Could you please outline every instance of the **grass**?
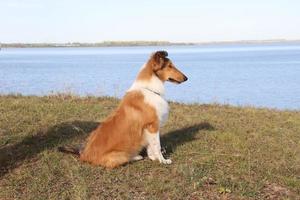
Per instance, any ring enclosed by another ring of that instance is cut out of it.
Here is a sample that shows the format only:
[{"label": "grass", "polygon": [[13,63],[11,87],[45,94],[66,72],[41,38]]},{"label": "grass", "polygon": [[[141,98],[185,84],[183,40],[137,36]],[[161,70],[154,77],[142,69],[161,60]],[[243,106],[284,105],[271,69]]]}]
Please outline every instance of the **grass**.
[{"label": "grass", "polygon": [[90,97],[82,98],[65,95],[39,97],[9,96],[0,96],[0,199],[277,199],[300,199],[300,111],[282,111],[244,107],[235,107],[223,105],[188,105],[176,103],[170,103],[171,110],[168,122],[162,129],[163,136],[162,145],[165,155],[173,160],[172,165],[162,165],[147,159],[129,164],[114,170],[108,170],[79,162],[76,157],[58,152],[56,147],[66,144],[80,144],[87,136],[118,104],[118,99],[104,97],[100,98]]}]

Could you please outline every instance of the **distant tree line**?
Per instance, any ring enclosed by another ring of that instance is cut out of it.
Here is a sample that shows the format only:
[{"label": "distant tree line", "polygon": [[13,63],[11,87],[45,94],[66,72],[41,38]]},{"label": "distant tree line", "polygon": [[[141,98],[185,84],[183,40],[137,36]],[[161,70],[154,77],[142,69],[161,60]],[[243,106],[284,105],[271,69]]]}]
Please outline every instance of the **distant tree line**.
[{"label": "distant tree line", "polygon": [[174,45],[191,45],[194,43],[174,43],[167,41],[103,41],[105,42],[93,43],[82,43],[78,42],[64,43],[0,43],[0,47],[5,48],[13,47],[17,48],[40,47],[100,47],[121,46],[162,46],[167,45],[165,46]]}]

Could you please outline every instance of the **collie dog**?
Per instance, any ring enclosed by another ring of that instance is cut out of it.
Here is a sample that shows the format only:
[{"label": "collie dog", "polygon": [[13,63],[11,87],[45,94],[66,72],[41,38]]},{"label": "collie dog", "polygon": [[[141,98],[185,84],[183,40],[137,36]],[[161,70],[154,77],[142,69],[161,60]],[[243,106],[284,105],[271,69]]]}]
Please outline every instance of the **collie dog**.
[{"label": "collie dog", "polygon": [[[114,168],[129,162],[144,159],[139,153],[146,146],[148,157],[152,160],[157,160],[161,163],[166,164],[171,164],[172,160],[164,158],[161,151],[159,128],[166,122],[169,110],[168,102],[164,98],[164,82],[168,81],[179,84],[187,80],[187,77],[175,67],[171,60],[167,58],[168,54],[166,51],[157,51],[151,55],[149,60],[142,67],[136,79],[123,98],[116,110],[97,127],[90,135],[87,140],[86,144],[82,150],[77,152],[80,156],[80,160],[95,165],[99,165],[108,168]],[[60,148],[63,151],[67,151],[67,149]]]}]

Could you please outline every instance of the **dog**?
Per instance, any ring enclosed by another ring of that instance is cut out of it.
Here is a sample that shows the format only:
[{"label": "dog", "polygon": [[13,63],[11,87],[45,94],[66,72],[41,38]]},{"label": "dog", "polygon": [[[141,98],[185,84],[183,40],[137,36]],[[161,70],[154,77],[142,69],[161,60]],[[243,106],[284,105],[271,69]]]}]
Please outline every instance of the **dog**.
[{"label": "dog", "polygon": [[161,152],[160,135],[159,128],[164,125],[168,117],[169,109],[168,103],[164,98],[164,83],[167,81],[178,84],[182,83],[188,79],[183,73],[179,71],[168,57],[167,51],[157,51],[151,55],[149,59],[142,67],[136,79],[121,101],[117,109],[98,126],[89,136],[84,147],[79,151],[78,149],[61,147],[59,151],[78,153],[81,161],[87,162],[93,165],[98,165],[111,169],[125,164],[131,161],[136,161],[144,158],[139,154],[142,148],[146,147],[148,157],[152,160],[157,160],[163,164],[172,164],[171,159],[165,159]]}]

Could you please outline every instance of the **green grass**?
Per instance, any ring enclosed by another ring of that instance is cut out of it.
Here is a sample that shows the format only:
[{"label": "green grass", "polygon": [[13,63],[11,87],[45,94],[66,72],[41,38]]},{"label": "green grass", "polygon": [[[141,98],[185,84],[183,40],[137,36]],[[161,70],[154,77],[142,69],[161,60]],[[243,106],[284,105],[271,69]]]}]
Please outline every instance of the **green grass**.
[{"label": "green grass", "polygon": [[147,159],[129,164],[113,170],[108,170],[79,162],[76,157],[58,152],[56,147],[66,144],[80,144],[87,136],[118,104],[118,99],[105,97],[101,98],[90,97],[82,98],[72,96],[62,95],[43,97],[0,96],[0,199],[219,199],[300,199],[300,111],[282,111],[244,107],[245,108],[219,105],[190,105],[171,103],[171,110],[168,122],[161,132],[164,133],[162,144],[166,156],[172,158],[172,165],[162,165]]}]

